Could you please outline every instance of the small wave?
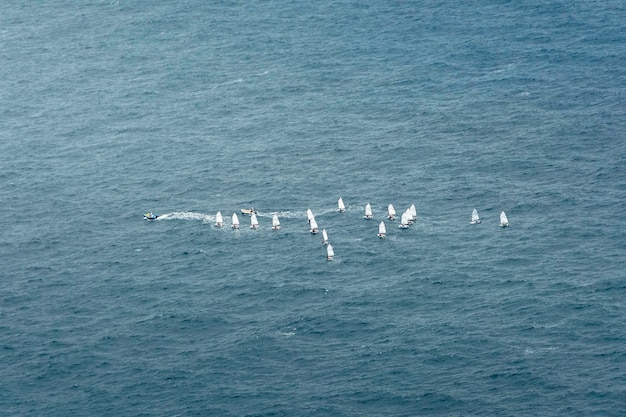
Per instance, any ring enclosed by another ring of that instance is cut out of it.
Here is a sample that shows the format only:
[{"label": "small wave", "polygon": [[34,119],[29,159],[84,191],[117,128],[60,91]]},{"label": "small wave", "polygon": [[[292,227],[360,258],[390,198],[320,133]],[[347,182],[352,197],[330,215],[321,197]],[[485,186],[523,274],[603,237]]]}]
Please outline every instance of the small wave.
[{"label": "small wave", "polygon": [[238,79],[233,80],[218,84],[217,86],[220,86],[232,84],[244,82],[242,78],[238,78]]},{"label": "small wave", "polygon": [[278,333],[283,336],[289,337],[294,336],[297,329],[298,328],[293,328],[292,330],[288,331],[279,331]]},{"label": "small wave", "polygon": [[228,81],[224,81],[226,82],[216,84],[211,87],[212,90],[214,90],[221,87],[243,82],[244,80],[243,78],[239,78],[234,80]]}]

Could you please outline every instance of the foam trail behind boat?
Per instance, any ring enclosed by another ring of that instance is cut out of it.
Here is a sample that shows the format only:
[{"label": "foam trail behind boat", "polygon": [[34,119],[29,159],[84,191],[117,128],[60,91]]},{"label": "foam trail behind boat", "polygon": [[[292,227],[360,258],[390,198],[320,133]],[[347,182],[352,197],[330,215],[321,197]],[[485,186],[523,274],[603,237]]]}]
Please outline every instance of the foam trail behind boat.
[{"label": "foam trail behind boat", "polygon": [[157,220],[199,220],[205,222],[213,222],[216,216],[207,214],[194,212],[188,212],[182,211],[184,212],[175,212],[163,214],[158,216]]}]

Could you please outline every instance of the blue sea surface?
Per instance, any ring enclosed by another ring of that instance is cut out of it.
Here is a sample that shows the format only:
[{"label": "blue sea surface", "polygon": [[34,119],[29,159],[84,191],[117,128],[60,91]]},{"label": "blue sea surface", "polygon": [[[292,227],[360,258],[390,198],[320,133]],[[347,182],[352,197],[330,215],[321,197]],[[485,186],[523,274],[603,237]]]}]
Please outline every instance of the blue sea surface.
[{"label": "blue sea surface", "polygon": [[[449,416],[622,416],[626,409],[626,117],[626,6],[623,1],[391,1],[126,1],[10,0],[0,3],[0,414],[55,416]],[[417,221],[404,231],[385,215],[390,202],[400,214],[415,203]],[[320,236],[309,233],[307,208],[327,232],[336,256],[329,262]],[[256,208],[261,228],[252,230],[241,208]],[[223,229],[213,226],[218,210],[226,217]],[[283,228],[271,231],[271,218],[276,212]],[[376,237],[380,221],[388,227],[385,240]],[[231,229],[231,214],[238,213],[242,228]],[[374,219],[363,220],[365,204],[371,203]],[[510,227],[499,227],[500,211],[507,213]],[[161,216],[153,222],[142,219],[148,210]],[[483,223],[469,225],[475,207]],[[347,212],[337,213],[338,197],[346,202]]]}]

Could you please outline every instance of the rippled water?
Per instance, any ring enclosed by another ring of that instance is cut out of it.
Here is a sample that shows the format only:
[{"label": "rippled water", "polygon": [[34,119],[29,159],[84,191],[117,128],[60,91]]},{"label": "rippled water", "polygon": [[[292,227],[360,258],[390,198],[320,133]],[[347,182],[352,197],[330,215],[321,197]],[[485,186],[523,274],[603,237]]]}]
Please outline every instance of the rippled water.
[{"label": "rippled water", "polygon": [[[620,415],[625,408],[624,299],[625,118],[623,105],[626,7],[619,1],[440,3],[418,1],[354,2],[99,2],[80,4],[59,0],[47,2],[13,1],[0,5],[0,208],[0,334],[2,338],[0,408],[8,415]],[[385,218],[389,202],[400,212],[415,203],[419,217],[407,231]],[[239,231],[230,229],[230,215],[250,206],[257,208],[261,229],[251,230],[246,216]],[[306,217],[308,207],[328,234],[336,256],[329,262],[320,235],[310,235]],[[388,237],[376,239],[378,222],[386,221]],[[478,209],[483,223],[469,226],[472,208]],[[212,226],[218,209],[226,219],[226,228]],[[283,229],[270,230],[272,214],[278,213]],[[499,213],[505,210],[511,226],[499,228]],[[368,201],[375,212],[372,221],[362,219]],[[335,212],[339,196],[347,203],[347,213]],[[155,222],[141,219],[146,210],[161,215]]]}]

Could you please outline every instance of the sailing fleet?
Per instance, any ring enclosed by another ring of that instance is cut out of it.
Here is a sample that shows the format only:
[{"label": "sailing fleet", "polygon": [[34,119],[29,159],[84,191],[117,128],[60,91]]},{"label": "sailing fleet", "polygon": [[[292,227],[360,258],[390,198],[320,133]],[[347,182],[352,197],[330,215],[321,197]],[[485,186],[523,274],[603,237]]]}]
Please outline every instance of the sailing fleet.
[{"label": "sailing fleet", "polygon": [[[414,203],[402,213],[399,224],[399,229],[408,229],[417,219],[417,213]],[[335,255],[333,247],[329,240],[327,231],[324,227],[322,230],[322,244],[326,246],[326,260],[333,260]],[[309,224],[309,232],[314,235],[319,234],[319,226],[310,207],[306,212],[307,220]],[[241,210],[244,216],[250,215],[250,228],[255,230],[260,228],[256,210],[252,209]],[[383,239],[387,236],[387,228],[385,221],[381,221],[378,226],[378,238]],[[386,220],[391,221],[396,221],[396,211],[393,205],[389,204],[387,207],[387,213]],[[481,223],[481,219],[476,209],[472,209],[470,225],[476,225]],[[499,215],[499,226],[504,228],[509,226],[509,222],[504,210]],[[273,213],[271,230],[280,230],[281,226],[278,214]],[[373,212],[369,201],[365,207],[363,219],[368,220],[373,219]],[[214,226],[220,228],[224,226],[224,222],[222,214],[219,210],[215,216],[215,221]],[[236,212],[232,214],[231,221],[231,229],[240,229],[240,223]],[[339,198],[337,204],[337,212],[342,213],[346,213],[346,207],[342,198]],[[155,220],[160,217],[149,213],[144,215],[144,218],[148,220]]]}]

